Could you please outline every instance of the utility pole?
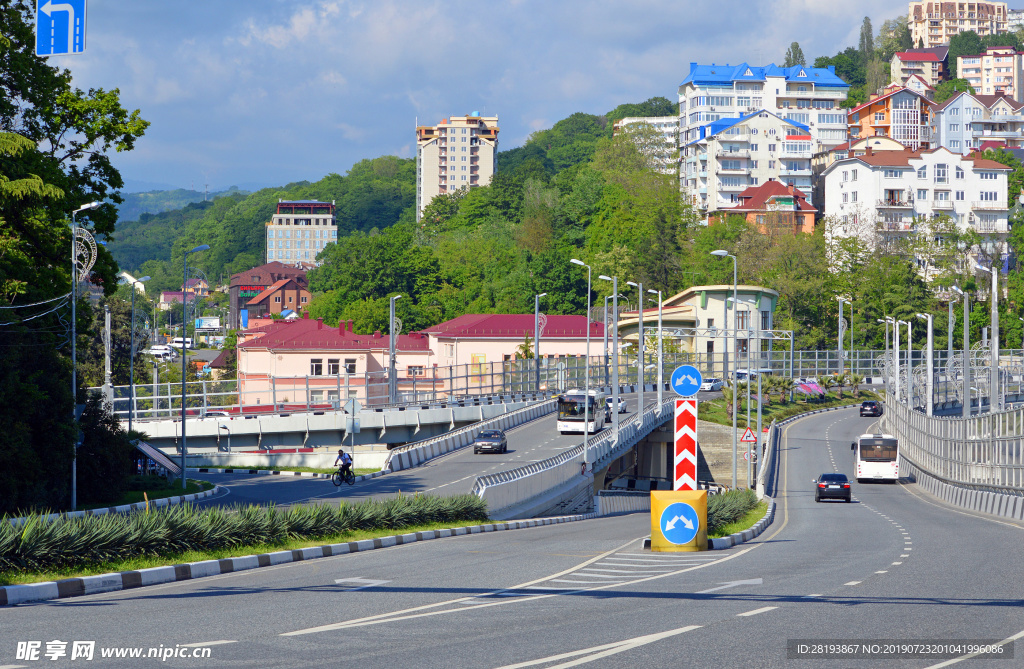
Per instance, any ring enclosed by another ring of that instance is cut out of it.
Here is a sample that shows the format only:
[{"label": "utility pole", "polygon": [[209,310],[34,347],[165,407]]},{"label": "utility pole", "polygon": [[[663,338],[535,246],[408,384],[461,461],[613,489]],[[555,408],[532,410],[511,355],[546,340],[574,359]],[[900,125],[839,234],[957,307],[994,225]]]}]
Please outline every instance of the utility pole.
[{"label": "utility pole", "polygon": [[104,394],[108,402],[113,403],[112,375],[111,368],[111,312],[109,304],[104,306],[104,313],[105,325],[104,336],[105,358]]}]

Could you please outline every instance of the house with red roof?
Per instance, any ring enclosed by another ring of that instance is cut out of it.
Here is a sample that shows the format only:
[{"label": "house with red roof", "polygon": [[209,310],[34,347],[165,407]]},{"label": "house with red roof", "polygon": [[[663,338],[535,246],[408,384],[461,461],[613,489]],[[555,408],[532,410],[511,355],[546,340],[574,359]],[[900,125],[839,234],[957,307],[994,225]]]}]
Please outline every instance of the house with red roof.
[{"label": "house with red roof", "polygon": [[932,130],[937,144],[957,153],[966,154],[991,148],[1024,148],[1024,104],[1007,95],[985,95],[960,92],[936,106],[932,122]]},{"label": "house with red roof", "polygon": [[890,84],[879,94],[871,93],[868,101],[850,110],[848,114],[849,135],[851,140],[879,136],[889,137],[911,149],[928,148],[932,140],[930,126],[934,105],[927,97],[916,91],[897,84]]},{"label": "house with red roof", "polygon": [[255,296],[244,302],[244,307],[248,312],[250,319],[262,319],[274,314],[279,314],[289,310],[297,313],[305,311],[311,298],[309,291],[293,277],[285,277],[276,281]]},{"label": "house with red roof", "polygon": [[[290,307],[286,297],[302,298],[302,292],[295,293],[277,294],[282,298],[281,302],[271,301],[267,303],[268,309],[257,314],[250,313],[245,303],[260,296],[271,286],[283,279],[293,279],[296,285],[305,290],[308,286],[305,269],[275,261],[231,275],[229,286],[229,305],[228,328],[233,329],[246,329],[249,317],[267,316],[271,313],[279,313],[285,309],[299,310],[304,308],[304,303],[297,298]],[[305,294],[308,302],[309,292]],[[274,305],[279,305],[275,312]]]},{"label": "house with red roof", "polygon": [[926,85],[933,89],[949,78],[948,67],[948,45],[934,48],[911,49],[893,54],[890,64],[890,71],[893,83],[904,86],[908,86],[908,81],[913,77],[917,77]]},{"label": "house with red roof", "polygon": [[810,205],[801,191],[793,186],[771,179],[760,185],[749,187],[739,194],[740,205],[721,211],[725,215],[732,215],[736,214],[744,216],[748,223],[756,224],[763,234],[778,232],[790,234],[803,233],[812,234],[814,230],[814,222],[817,209]]}]

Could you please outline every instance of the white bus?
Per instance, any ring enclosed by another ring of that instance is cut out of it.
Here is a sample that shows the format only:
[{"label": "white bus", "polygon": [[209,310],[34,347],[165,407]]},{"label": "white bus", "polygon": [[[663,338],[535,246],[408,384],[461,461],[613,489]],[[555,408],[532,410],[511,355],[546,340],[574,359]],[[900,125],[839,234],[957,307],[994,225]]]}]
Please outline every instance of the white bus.
[{"label": "white bus", "polygon": [[850,446],[854,452],[855,478],[858,482],[871,481],[886,481],[895,482],[899,479],[898,466],[898,439],[894,436],[886,434],[863,434]]},{"label": "white bus", "polygon": [[607,410],[605,397],[604,393],[597,390],[590,390],[589,399],[584,390],[575,389],[567,392],[557,398],[557,428],[560,434],[575,433],[584,433],[595,434],[604,428]]},{"label": "white bus", "polygon": [[192,338],[187,338],[175,337],[170,341],[169,345],[174,348],[183,348],[189,349],[193,348],[193,342]]}]

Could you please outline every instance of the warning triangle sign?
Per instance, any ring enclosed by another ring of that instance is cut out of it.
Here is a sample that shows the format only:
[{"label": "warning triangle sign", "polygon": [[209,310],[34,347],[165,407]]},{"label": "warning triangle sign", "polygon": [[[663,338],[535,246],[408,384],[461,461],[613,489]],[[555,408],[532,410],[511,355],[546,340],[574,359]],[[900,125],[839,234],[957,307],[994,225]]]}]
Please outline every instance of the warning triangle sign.
[{"label": "warning triangle sign", "polygon": [[752,429],[748,427],[745,431],[740,440],[741,442],[748,443],[756,443],[757,440]]}]

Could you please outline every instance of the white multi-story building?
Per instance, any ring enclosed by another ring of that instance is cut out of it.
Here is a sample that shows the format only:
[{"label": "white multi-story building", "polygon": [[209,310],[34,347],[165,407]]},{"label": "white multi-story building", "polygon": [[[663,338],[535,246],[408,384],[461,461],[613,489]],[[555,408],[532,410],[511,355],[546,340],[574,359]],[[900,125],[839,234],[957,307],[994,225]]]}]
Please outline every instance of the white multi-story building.
[{"label": "white multi-story building", "polygon": [[615,122],[613,128],[614,134],[618,134],[622,128],[631,124],[642,123],[650,125],[664,136],[663,145],[658,153],[654,156],[661,167],[661,171],[667,174],[675,174],[678,163],[679,152],[678,147],[678,139],[679,118],[674,116],[665,117],[625,117]]},{"label": "white multi-story building", "polygon": [[814,143],[808,126],[782,118],[773,113],[763,110],[738,118],[722,118],[699,128],[699,137],[683,147],[680,176],[684,189],[695,206],[709,213],[737,206],[741,192],[751,186],[757,186],[773,179],[795,187],[807,193],[811,192],[811,161]]},{"label": "white multi-story building", "polygon": [[267,246],[267,263],[277,261],[287,265],[295,265],[315,262],[317,255],[330,243],[337,242],[337,227],[334,202],[279,200],[276,212],[271,221],[266,223]]},{"label": "white multi-story building", "polygon": [[1007,28],[1009,32],[1014,32],[1024,27],[1024,9],[1009,9],[1007,13]]},{"label": "white multi-story building", "polygon": [[994,161],[960,155],[945,148],[939,148],[917,152],[911,150],[874,152],[869,149],[864,155],[836,161],[825,170],[825,217],[830,220],[825,235],[832,237],[859,237],[871,249],[885,237],[905,236],[928,231],[922,223],[928,219],[947,216],[962,230],[973,229],[985,238],[984,251],[988,253],[1004,248],[1008,229],[1007,179],[1010,168]]},{"label": "white multi-story building", "polygon": [[957,56],[958,78],[966,79],[977,94],[987,95],[1002,94],[1020,100],[1024,94],[1024,53],[1016,52],[1013,47],[988,47],[983,54]]},{"label": "white multi-story building", "polygon": [[948,46],[923,49],[909,49],[903,52],[898,52],[893,55],[890,64],[891,83],[909,87],[908,80],[917,75],[925,85],[933,89],[948,78],[947,66],[948,60]]},{"label": "white multi-story building", "polygon": [[1024,104],[1003,95],[972,95],[962,92],[936,106],[932,121],[932,135],[939,145],[955,153],[967,154],[975,150],[984,149],[986,144],[991,142],[1010,148],[1024,148]]},{"label": "white multi-story building", "polygon": [[416,220],[420,220],[425,207],[439,194],[449,194],[465,188],[487,185],[495,172],[499,130],[497,116],[483,117],[477,111],[466,116],[443,119],[438,126],[417,126]]},{"label": "white multi-story building", "polygon": [[933,47],[948,44],[951,37],[962,32],[973,31],[981,36],[1004,33],[1008,31],[1008,5],[1004,2],[949,2],[925,0],[909,2],[908,25],[914,46],[922,42],[925,47]]}]

